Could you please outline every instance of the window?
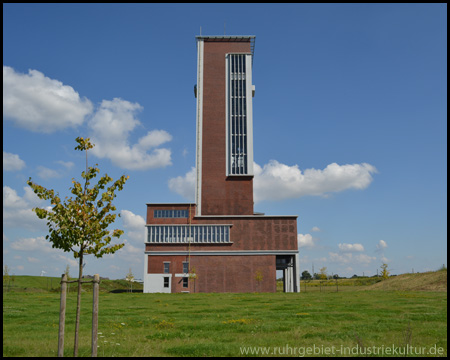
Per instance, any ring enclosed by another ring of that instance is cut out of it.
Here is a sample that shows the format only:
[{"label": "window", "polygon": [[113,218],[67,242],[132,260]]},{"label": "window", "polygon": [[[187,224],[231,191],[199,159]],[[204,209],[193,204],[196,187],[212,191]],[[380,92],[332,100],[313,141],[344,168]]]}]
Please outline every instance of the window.
[{"label": "window", "polygon": [[227,175],[252,175],[253,170],[252,167],[253,159],[251,133],[252,124],[251,103],[252,99],[250,87],[247,86],[251,84],[251,70],[247,72],[247,68],[251,68],[251,55],[247,54],[229,54],[227,58],[227,84],[228,88],[227,101],[227,110],[228,114],[227,125],[227,154],[228,158],[227,171]]},{"label": "window", "polygon": [[164,288],[169,288],[169,277],[164,277]]},{"label": "window", "polygon": [[183,273],[188,273],[189,271],[189,263],[187,262],[183,262]]},{"label": "window", "polygon": [[170,264],[169,262],[165,262],[164,265],[164,273],[170,273]]},{"label": "window", "polygon": [[188,288],[188,279],[187,277],[183,277],[183,288]]},{"label": "window", "polygon": [[189,210],[154,210],[154,218],[188,218],[189,212]]},{"label": "window", "polygon": [[232,225],[147,225],[147,241],[150,243],[230,243],[230,233],[229,229]]}]

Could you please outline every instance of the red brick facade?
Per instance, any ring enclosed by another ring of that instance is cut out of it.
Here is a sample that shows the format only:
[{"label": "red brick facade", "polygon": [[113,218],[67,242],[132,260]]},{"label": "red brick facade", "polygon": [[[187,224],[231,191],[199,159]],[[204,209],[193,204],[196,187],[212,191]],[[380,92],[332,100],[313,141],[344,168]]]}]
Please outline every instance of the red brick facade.
[{"label": "red brick facade", "polygon": [[[169,262],[170,276],[172,280],[170,292],[174,293],[183,291],[196,292],[276,292],[276,264],[274,255],[258,256],[172,256],[157,256],[150,256],[148,264],[148,273],[162,273],[164,268],[164,262]],[[190,270],[195,269],[196,279],[189,279],[187,288],[183,287],[183,262],[188,262],[190,260]],[[259,282],[255,279],[257,274],[261,275]]]},{"label": "red brick facade", "polygon": [[226,177],[226,97],[225,58],[227,53],[250,53],[250,40],[243,42],[218,42],[209,40],[204,42],[203,104],[202,182],[201,215],[253,215],[253,177]]}]

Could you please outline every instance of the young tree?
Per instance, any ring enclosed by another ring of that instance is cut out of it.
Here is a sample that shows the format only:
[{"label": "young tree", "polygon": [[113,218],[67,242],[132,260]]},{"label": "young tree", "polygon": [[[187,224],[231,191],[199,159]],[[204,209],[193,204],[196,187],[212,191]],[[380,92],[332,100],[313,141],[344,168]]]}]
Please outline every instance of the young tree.
[{"label": "young tree", "polygon": [[132,283],[134,280],[134,275],[132,273],[131,268],[129,268],[129,272],[126,277],[126,279],[130,284],[130,288],[132,293]]},{"label": "young tree", "polygon": [[[112,202],[116,196],[115,192],[122,190],[125,183],[129,177],[124,175],[114,182],[107,174],[100,178],[96,185],[89,187],[92,179],[96,177],[100,170],[96,167],[88,167],[87,150],[93,148],[94,144],[91,143],[89,138],[78,137],[75,141],[79,144],[74,149],[86,152],[86,169],[81,175],[84,180],[84,186],[72,178],[72,186],[70,190],[74,197],[65,197],[64,202],[60,199],[59,194],[45,188],[32,182],[30,177],[27,183],[42,200],[50,200],[53,207],[49,210],[40,208],[33,208],[39,218],[48,220],[49,234],[45,237],[52,243],[52,247],[61,249],[66,252],[72,252],[75,258],[79,260],[78,292],[74,347],[74,356],[78,356],[78,335],[80,315],[81,289],[83,262],[83,257],[91,254],[99,258],[106,254],[112,254],[122,248],[125,244],[110,245],[112,238],[120,238],[124,230],[116,229],[111,232],[107,228],[115,221],[117,214],[111,213],[117,209]],[[102,190],[101,198],[97,199]],[[112,185],[106,186],[112,181]]]},{"label": "young tree", "polygon": [[198,276],[196,273],[196,268],[194,267],[190,270],[189,274],[188,279],[193,280],[194,284],[194,294],[195,292],[195,288],[196,280]]},{"label": "young tree", "polygon": [[327,280],[327,269],[328,268],[324,267],[320,269],[320,279],[323,280]]},{"label": "young tree", "polygon": [[66,274],[68,281],[70,278],[70,267],[68,263],[67,265],[64,273]]},{"label": "young tree", "polygon": [[263,280],[263,275],[261,271],[259,270],[257,270],[255,275],[255,279],[258,285],[259,290],[261,290],[261,284]]},{"label": "young tree", "polygon": [[390,272],[388,270],[388,265],[385,263],[384,262],[381,266],[381,276],[383,279],[387,279],[389,276]]}]

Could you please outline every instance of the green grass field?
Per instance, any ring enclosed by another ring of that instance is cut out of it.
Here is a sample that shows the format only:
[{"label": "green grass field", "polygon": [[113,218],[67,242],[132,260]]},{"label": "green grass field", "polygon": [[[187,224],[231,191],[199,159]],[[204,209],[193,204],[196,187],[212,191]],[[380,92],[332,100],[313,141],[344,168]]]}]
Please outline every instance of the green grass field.
[{"label": "green grass field", "polygon": [[[447,356],[447,291],[412,291],[368,290],[361,287],[349,286],[355,290],[316,292],[261,294],[256,293],[234,294],[150,294],[118,292],[114,293],[104,289],[100,294],[98,356],[298,356],[303,351],[333,351],[348,351],[348,353],[311,353],[312,356],[357,356],[362,354],[350,353],[358,347],[367,354],[395,349],[389,356],[403,356],[406,346],[416,351],[440,351]],[[3,356],[56,356],[59,316],[59,292],[41,290],[32,292],[12,291],[3,294]],[[91,326],[92,294],[87,287],[82,297],[79,356],[91,356]],[[76,293],[72,290],[68,296],[66,317],[65,356],[72,356],[75,321]],[[435,354],[419,353],[425,356],[434,356]]]}]

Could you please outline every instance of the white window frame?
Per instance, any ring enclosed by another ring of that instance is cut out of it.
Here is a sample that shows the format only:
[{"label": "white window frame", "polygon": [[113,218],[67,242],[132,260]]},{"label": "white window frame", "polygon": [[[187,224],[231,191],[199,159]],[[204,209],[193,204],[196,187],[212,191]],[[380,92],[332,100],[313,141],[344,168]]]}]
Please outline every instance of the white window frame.
[{"label": "white window frame", "polygon": [[[226,56],[225,77],[226,81],[226,149],[226,176],[254,176],[253,165],[253,122],[252,99],[253,95],[252,74],[252,57],[251,53],[227,53]],[[241,174],[233,174],[231,170],[231,156],[232,151],[231,146],[232,145],[230,124],[231,120],[230,107],[232,105],[230,87],[231,81],[230,69],[231,65],[230,63],[231,55],[245,55],[245,65],[246,69],[245,74],[246,87],[245,89],[246,111],[246,129],[247,147],[246,151],[247,161],[247,168],[245,173]]]}]

